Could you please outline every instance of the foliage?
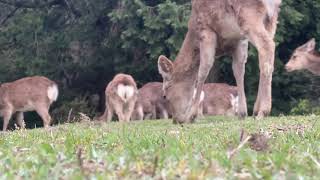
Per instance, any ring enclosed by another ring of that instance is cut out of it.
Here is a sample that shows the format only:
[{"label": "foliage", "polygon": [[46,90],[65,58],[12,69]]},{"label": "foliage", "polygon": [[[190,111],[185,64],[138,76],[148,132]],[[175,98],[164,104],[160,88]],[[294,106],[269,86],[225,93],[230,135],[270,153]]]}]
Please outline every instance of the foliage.
[{"label": "foliage", "polygon": [[[174,59],[181,45],[187,29],[187,24],[191,8],[190,0],[98,0],[59,0],[38,2],[33,0],[19,1],[0,0],[0,57],[1,61],[0,72],[0,82],[11,81],[25,76],[38,75],[44,75],[58,82],[62,96],[58,105],[62,106],[65,102],[69,102],[84,94],[100,94],[103,101],[104,89],[109,80],[113,78],[114,74],[121,72],[132,74],[140,86],[147,82],[154,81],[162,81],[157,71],[156,61],[159,54],[164,54]],[[320,85],[319,79],[307,73],[285,73],[283,67],[294,48],[308,40],[309,38],[314,37],[320,42],[320,9],[320,0],[283,0],[283,2],[276,39],[277,43],[276,64],[273,82],[273,114],[289,113],[291,108],[290,104],[294,104],[301,99],[311,99],[320,92],[314,88]],[[250,46],[250,54],[246,69],[246,90],[249,107],[251,110],[256,96],[259,79],[259,72],[256,50]],[[218,77],[213,79],[231,84],[235,84],[229,57],[217,63],[216,69]]]},{"label": "foliage", "polygon": [[[192,125],[188,125],[183,127],[174,125],[169,121],[143,121],[126,124],[114,123],[103,124],[79,123],[57,126],[49,130],[40,129],[30,130],[19,130],[1,134],[0,145],[0,179],[112,179],[211,179],[215,178],[224,179],[315,179],[320,176],[318,171],[320,127],[317,121],[318,117],[300,117],[290,117],[270,118],[265,121],[258,121],[251,119],[240,121],[221,117],[209,118]],[[263,130],[267,133],[272,134],[268,150],[260,152],[254,151],[247,144],[229,160],[227,156],[229,150],[238,146],[241,128],[243,128],[250,133],[254,133]]]},{"label": "foliage", "polygon": [[311,114],[320,115],[320,110],[319,106],[314,106],[314,105],[310,100],[306,99],[301,99],[303,100],[299,100],[297,104],[291,109],[290,114],[295,115],[299,115],[303,114],[304,115],[309,115]]},{"label": "foliage", "polygon": [[297,107],[293,107],[291,110],[291,114],[295,115],[300,114],[310,114],[312,111],[312,104],[311,106],[310,101],[303,99],[305,100],[300,100],[296,106]]}]

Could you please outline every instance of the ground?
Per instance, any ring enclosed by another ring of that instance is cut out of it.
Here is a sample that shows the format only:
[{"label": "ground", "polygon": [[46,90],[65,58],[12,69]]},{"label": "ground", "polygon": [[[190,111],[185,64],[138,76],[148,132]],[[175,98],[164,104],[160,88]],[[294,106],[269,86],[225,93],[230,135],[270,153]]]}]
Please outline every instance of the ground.
[{"label": "ground", "polygon": [[[320,177],[320,122],[318,116],[302,116],[300,117],[274,117],[258,121],[250,118],[243,121],[231,118],[221,117],[207,118],[191,125],[180,126],[172,124],[170,120],[146,121],[134,122],[127,124],[114,123],[100,124],[88,122],[60,125],[47,130],[42,129],[26,130],[18,130],[0,134],[0,179],[16,179],[21,178],[26,179],[81,179],[85,177],[91,179],[135,179],[139,178],[150,179],[200,179],[218,177],[225,179],[293,179],[316,179]],[[261,149],[256,148],[252,138],[248,137],[254,134],[268,139]],[[241,134],[246,134],[242,137],[242,141],[249,140],[243,147],[239,147]]]}]

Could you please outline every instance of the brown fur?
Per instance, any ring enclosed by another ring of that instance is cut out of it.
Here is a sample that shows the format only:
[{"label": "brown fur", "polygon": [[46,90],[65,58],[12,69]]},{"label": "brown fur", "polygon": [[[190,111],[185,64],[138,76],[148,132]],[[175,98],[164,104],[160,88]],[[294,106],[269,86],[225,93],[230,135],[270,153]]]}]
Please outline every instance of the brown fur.
[{"label": "brown fur", "polygon": [[[114,78],[108,85],[105,92],[106,96],[106,108],[105,112],[100,118],[100,120],[106,120],[109,122],[111,121],[114,113],[116,113],[118,117],[119,122],[129,122],[137,99],[137,96],[138,92],[136,84],[132,76],[124,74],[117,74]],[[118,86],[121,85],[129,86],[133,87],[134,91],[133,96],[128,98],[126,102],[118,95],[117,90]]]},{"label": "brown fur", "polygon": [[44,127],[48,127],[51,122],[51,118],[49,114],[49,108],[53,101],[49,99],[48,94],[48,88],[52,86],[56,85],[56,83],[50,80],[45,77],[37,76],[32,77],[28,77],[17,80],[13,82],[1,84],[0,87],[0,114],[4,119],[3,130],[6,131],[9,121],[14,113],[17,113],[17,122],[20,127],[24,128],[25,126],[23,118],[23,112],[30,111],[36,111],[41,117],[44,123]]},{"label": "brown fur", "polygon": [[[174,122],[193,122],[192,115],[198,109],[200,95],[203,85],[214,62],[214,57],[218,57],[227,54],[233,55],[233,69],[237,84],[240,101],[239,110],[239,116],[243,117],[247,115],[247,110],[246,99],[244,89],[244,76],[245,64],[247,59],[248,45],[248,40],[256,47],[259,53],[260,81],[258,95],[254,109],[254,114],[260,117],[270,114],[271,108],[271,87],[272,75],[274,64],[274,58],[275,44],[273,40],[275,33],[279,8],[281,0],[192,0],[192,13],[189,21],[187,34],[175,62],[170,64],[170,60],[163,56],[158,57],[159,70],[164,79],[164,89],[170,105],[172,109]],[[197,89],[196,99],[190,98],[195,88]],[[268,1],[275,6],[267,8]],[[269,13],[270,9],[275,12]]]},{"label": "brown fur", "polygon": [[[151,82],[144,85],[144,86],[139,89],[138,98],[133,115],[133,119],[139,120],[146,119],[156,119],[158,118],[163,119],[167,119],[168,117],[168,113],[166,100],[163,97],[162,83],[158,82]],[[142,110],[143,113],[139,112]]]},{"label": "brown fur", "polygon": [[315,39],[311,39],[306,43],[295,50],[291,58],[288,62],[285,67],[287,71],[291,72],[297,70],[301,70],[306,69],[316,75],[320,75],[320,54],[319,52],[315,50],[316,44]]},{"label": "brown fur", "polygon": [[215,83],[209,83],[204,85],[203,91],[205,92],[205,97],[203,103],[203,114],[212,116],[215,115],[228,115],[232,116],[236,115],[237,112],[235,111],[231,101],[231,95],[235,97],[238,96],[237,87],[228,85],[229,84]]}]

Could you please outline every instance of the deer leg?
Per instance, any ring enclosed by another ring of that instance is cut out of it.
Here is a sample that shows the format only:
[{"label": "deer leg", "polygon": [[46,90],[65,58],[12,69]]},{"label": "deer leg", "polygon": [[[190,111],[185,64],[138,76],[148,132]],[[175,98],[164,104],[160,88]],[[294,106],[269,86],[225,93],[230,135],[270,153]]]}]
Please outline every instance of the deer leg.
[{"label": "deer leg", "polygon": [[123,110],[123,104],[121,103],[117,103],[115,104],[114,104],[113,108],[115,112],[117,115],[119,122],[121,122],[125,121]]},{"label": "deer leg", "polygon": [[197,114],[197,118],[203,118],[204,117],[203,110],[204,103],[202,101],[199,106],[199,108]]},{"label": "deer leg", "polygon": [[19,127],[23,129],[25,129],[24,115],[23,112],[17,112],[16,119],[16,121]]},{"label": "deer leg", "polygon": [[236,79],[237,87],[239,98],[239,104],[238,108],[239,108],[237,111],[239,118],[243,118],[247,116],[247,107],[245,91],[244,85],[245,65],[247,61],[248,53],[248,41],[246,40],[240,40],[234,52],[233,53],[233,62],[232,66],[235,79]]},{"label": "deer leg", "polygon": [[110,105],[106,110],[107,112],[106,118],[107,122],[111,122],[112,120],[114,111],[113,110]]},{"label": "deer leg", "polygon": [[154,119],[152,120],[157,119],[157,114],[156,105],[152,104],[152,112],[151,119]]},{"label": "deer leg", "polygon": [[131,120],[143,120],[143,116],[144,112],[143,114],[143,109],[141,105],[138,105],[136,104],[133,112],[131,116]]},{"label": "deer leg", "polygon": [[261,118],[268,115],[271,111],[272,105],[272,96],[271,92],[272,80],[272,76],[274,68],[274,62],[275,44],[272,35],[265,29],[262,28],[258,29],[254,29],[249,32],[249,39],[254,45],[257,49],[259,54],[259,59],[260,77],[258,93],[256,102],[254,106],[254,116]]},{"label": "deer leg", "polygon": [[166,103],[159,103],[161,104],[162,118],[165,119],[169,119],[170,117],[168,107]]},{"label": "deer leg", "polygon": [[206,79],[214,63],[215,57],[215,51],[217,42],[217,38],[215,33],[210,30],[203,30],[200,34],[200,63],[198,75],[197,79],[196,94],[194,99],[193,108],[191,111],[193,114],[197,114],[199,106],[200,100],[200,96]]},{"label": "deer leg", "polygon": [[143,120],[144,118],[144,114],[143,107],[141,106],[138,107],[138,113],[137,111],[138,117],[137,119],[139,120]]},{"label": "deer leg", "polygon": [[113,111],[112,106],[108,105],[108,103],[106,100],[105,109],[105,110],[102,116],[99,117],[99,121],[103,121],[110,122],[112,121],[113,113]]},{"label": "deer leg", "polygon": [[168,113],[166,109],[163,105],[163,104],[158,103],[160,104],[157,105],[159,110],[160,116],[159,118],[162,119],[168,119],[169,117]]},{"label": "deer leg", "polygon": [[51,123],[51,117],[49,113],[49,108],[45,106],[38,105],[38,107],[36,109],[37,114],[42,118],[44,126],[44,128],[49,128],[49,127]]},{"label": "deer leg", "polygon": [[6,131],[10,120],[12,116],[12,111],[9,107],[8,109],[3,110],[3,131]]},{"label": "deer leg", "polygon": [[160,118],[165,119],[169,119],[169,116],[167,110],[163,109],[162,110],[162,117]]},{"label": "deer leg", "polygon": [[130,119],[134,110],[135,105],[136,101],[137,100],[131,100],[133,101],[129,101],[127,105],[126,111],[124,115],[125,120],[126,122],[130,122]]},{"label": "deer leg", "polygon": [[98,119],[100,121],[105,121],[108,116],[108,112],[109,114],[108,110],[109,111],[107,108],[107,105],[104,112]]},{"label": "deer leg", "polygon": [[152,113],[149,113],[145,114],[145,115],[144,119],[147,120],[151,120],[152,118]]}]

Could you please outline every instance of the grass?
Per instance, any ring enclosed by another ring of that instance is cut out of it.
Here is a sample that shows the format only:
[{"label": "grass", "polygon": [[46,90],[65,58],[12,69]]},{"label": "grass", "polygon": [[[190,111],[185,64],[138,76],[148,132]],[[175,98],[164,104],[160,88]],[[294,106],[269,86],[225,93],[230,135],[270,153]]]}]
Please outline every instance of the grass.
[{"label": "grass", "polygon": [[[301,178],[308,179],[318,179],[320,175],[320,128],[317,116],[299,117],[274,117],[259,121],[249,118],[244,121],[223,117],[208,118],[191,125],[180,126],[174,125],[168,120],[134,122],[127,124],[114,123],[104,124],[94,124],[89,122],[61,125],[54,127],[49,130],[40,129],[28,130],[19,130],[0,134],[0,179],[95,179],[141,179],[204,179],[218,177],[225,179],[297,179]],[[227,155],[228,151],[238,146],[241,128],[250,133],[262,131],[272,134],[267,150],[259,152],[252,149],[247,145],[241,148],[230,160]]]}]

